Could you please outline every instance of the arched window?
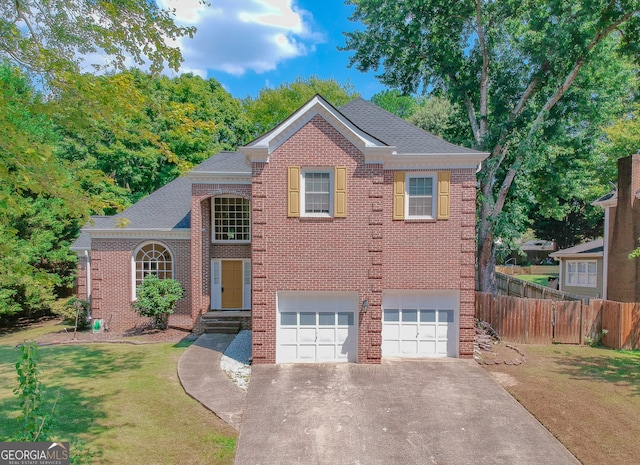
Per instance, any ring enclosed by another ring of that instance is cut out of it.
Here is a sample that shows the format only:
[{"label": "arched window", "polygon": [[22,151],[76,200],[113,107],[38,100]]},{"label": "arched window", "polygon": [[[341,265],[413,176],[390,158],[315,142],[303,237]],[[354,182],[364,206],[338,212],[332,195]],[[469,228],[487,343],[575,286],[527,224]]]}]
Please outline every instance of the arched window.
[{"label": "arched window", "polygon": [[145,244],[137,250],[134,257],[135,267],[134,298],[135,296],[135,289],[143,282],[145,277],[151,274],[155,275],[160,279],[173,279],[173,259],[168,249],[161,244],[153,242]]}]

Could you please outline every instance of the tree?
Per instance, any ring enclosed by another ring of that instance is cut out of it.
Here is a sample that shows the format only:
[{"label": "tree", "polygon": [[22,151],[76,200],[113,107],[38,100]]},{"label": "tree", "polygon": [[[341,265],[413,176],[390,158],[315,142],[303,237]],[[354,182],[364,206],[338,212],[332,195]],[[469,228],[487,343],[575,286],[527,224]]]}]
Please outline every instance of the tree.
[{"label": "tree", "polygon": [[254,138],[267,132],[283,121],[301,106],[317,94],[322,95],[328,102],[337,107],[347,103],[358,95],[350,84],[342,85],[332,79],[323,80],[317,77],[311,77],[307,79],[298,78],[293,83],[283,83],[277,88],[263,88],[256,99],[249,97],[243,101],[243,105],[251,122],[251,133]]},{"label": "tree", "polygon": [[[60,151],[63,158],[77,162],[87,168],[104,172],[123,192],[122,203],[132,203],[158,189],[195,165],[223,150],[234,150],[249,139],[248,121],[239,101],[231,96],[214,78],[206,80],[190,74],[184,74],[174,78],[155,76],[136,70],[132,70],[107,76],[85,76],[86,86],[102,89],[101,95],[115,94],[109,100],[98,104],[97,108],[76,105],[77,96],[74,91],[63,92],[57,101],[54,118],[65,135]],[[79,129],[78,118],[84,114],[83,126]],[[100,109],[109,106],[106,119]],[[73,114],[82,108],[81,114]]]},{"label": "tree", "polygon": [[166,329],[167,325],[168,315],[173,314],[177,301],[183,297],[183,290],[181,285],[178,281],[171,279],[159,279],[156,275],[150,274],[145,277],[143,282],[137,287],[136,294],[137,298],[133,303],[133,308],[142,316],[154,318],[154,328]]},{"label": "tree", "polygon": [[21,71],[0,63],[0,126],[3,130],[3,136],[0,140],[0,238],[0,315],[35,311],[46,307],[54,298],[54,289],[70,284],[76,259],[68,247],[77,234],[80,222],[92,200],[75,180],[86,176],[81,170],[72,170],[71,164],[60,162],[53,153],[58,138],[52,123],[40,110],[43,103]]},{"label": "tree", "polygon": [[77,1],[59,0],[17,0],[0,2],[0,57],[25,70],[30,74],[41,78],[41,83],[55,89],[62,86],[85,66],[84,59],[89,55],[102,56],[104,63],[87,63],[98,70],[115,69],[124,70],[129,58],[137,67],[148,63],[150,71],[155,73],[163,69],[166,63],[176,71],[182,59],[179,47],[170,44],[180,37],[193,34],[196,28],[175,26],[172,11],[159,8],[156,3],[145,0],[102,0],[98,1],[82,0]]},{"label": "tree", "polygon": [[[502,225],[508,197],[519,174],[534,169],[540,161],[539,148],[544,142],[544,131],[563,117],[558,107],[581,73],[603,57],[603,49],[637,57],[640,25],[640,2],[636,0],[607,1],[603,0],[521,0],[451,2],[439,0],[410,0],[402,2],[379,0],[348,0],[355,8],[351,20],[362,22],[366,29],[347,33],[344,50],[356,52],[349,61],[361,71],[383,68],[379,78],[383,83],[406,92],[434,89],[445,94],[466,113],[468,128],[465,140],[457,141],[490,153],[479,174],[478,255],[480,290],[495,293],[495,241]],[[588,89],[595,90],[601,83],[587,81]]]},{"label": "tree", "polygon": [[418,105],[418,99],[411,95],[404,94],[397,89],[387,89],[372,96],[371,102],[401,118],[406,119],[410,117],[415,112]]}]

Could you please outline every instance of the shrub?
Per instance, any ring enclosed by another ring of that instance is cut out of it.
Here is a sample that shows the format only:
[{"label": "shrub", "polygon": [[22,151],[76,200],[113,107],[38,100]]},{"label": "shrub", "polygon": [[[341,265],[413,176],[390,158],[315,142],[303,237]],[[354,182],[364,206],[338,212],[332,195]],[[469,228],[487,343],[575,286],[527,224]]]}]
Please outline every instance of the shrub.
[{"label": "shrub", "polygon": [[137,288],[137,300],[133,302],[134,309],[142,316],[154,318],[154,327],[162,329],[166,329],[168,316],[173,313],[177,302],[183,295],[183,291],[182,287],[178,281],[171,279],[167,279],[161,280],[154,275],[148,275],[144,280]]},{"label": "shrub", "polygon": [[52,303],[51,309],[53,313],[63,318],[66,323],[76,325],[77,323],[76,329],[80,331],[88,329],[89,325],[88,315],[90,306],[90,302],[74,297],[64,299],[60,299],[53,304]]}]

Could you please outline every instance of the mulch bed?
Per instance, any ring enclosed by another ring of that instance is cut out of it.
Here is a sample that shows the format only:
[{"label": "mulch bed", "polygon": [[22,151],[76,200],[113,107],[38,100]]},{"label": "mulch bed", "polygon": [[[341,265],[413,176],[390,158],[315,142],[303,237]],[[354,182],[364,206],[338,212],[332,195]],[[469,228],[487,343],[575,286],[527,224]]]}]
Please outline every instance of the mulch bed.
[{"label": "mulch bed", "polygon": [[176,343],[185,340],[192,340],[196,338],[191,332],[175,328],[169,328],[166,330],[160,330],[149,327],[139,327],[128,331],[120,332],[111,330],[98,333],[94,333],[90,330],[86,331],[79,331],[74,334],[73,328],[50,333],[38,337],[36,341],[38,345],[47,345],[84,343],[119,343],[142,344],[170,342]]}]

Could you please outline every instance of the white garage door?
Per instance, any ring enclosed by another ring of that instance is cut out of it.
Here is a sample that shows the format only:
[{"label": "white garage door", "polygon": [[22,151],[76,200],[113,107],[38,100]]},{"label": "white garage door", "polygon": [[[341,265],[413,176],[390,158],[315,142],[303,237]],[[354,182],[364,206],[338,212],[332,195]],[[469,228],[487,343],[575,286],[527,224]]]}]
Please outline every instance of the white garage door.
[{"label": "white garage door", "polygon": [[358,293],[341,293],[319,292],[314,293],[294,292],[279,292],[277,296],[278,301],[277,346],[276,363],[301,362],[357,362],[357,336],[356,313],[358,301]]},{"label": "white garage door", "polygon": [[400,357],[458,357],[459,298],[458,293],[418,293],[388,292],[383,294],[383,312],[382,355]]}]

